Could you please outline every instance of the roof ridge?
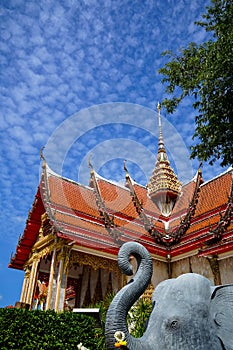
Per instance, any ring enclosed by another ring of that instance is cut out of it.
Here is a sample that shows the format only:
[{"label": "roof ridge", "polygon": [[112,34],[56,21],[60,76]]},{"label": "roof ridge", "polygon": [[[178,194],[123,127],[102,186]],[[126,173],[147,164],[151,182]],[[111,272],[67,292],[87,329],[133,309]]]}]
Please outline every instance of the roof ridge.
[{"label": "roof ridge", "polygon": [[231,173],[233,176],[233,168],[231,165],[230,167],[226,169],[226,170],[219,174],[214,177],[213,178],[206,181],[204,181],[204,183],[200,186],[203,186],[217,179],[217,178],[221,178],[219,177],[226,175],[227,173]]},{"label": "roof ridge", "polygon": [[138,185],[138,186],[143,188],[143,189],[147,190],[146,185],[143,185],[139,183],[134,180],[131,179],[134,185]]},{"label": "roof ridge", "polygon": [[78,185],[82,187],[90,190],[93,191],[93,188],[88,185],[85,185],[77,181],[70,179],[59,174],[52,170],[46,162],[46,170],[48,178],[50,176],[54,176],[68,182]]},{"label": "roof ridge", "polygon": [[[129,191],[129,190],[125,185],[118,182],[114,180],[110,180],[105,178],[100,175],[95,171],[94,172],[97,180],[99,179],[104,181],[112,185],[114,185],[123,189]],[[122,181],[124,180],[123,178]]]}]

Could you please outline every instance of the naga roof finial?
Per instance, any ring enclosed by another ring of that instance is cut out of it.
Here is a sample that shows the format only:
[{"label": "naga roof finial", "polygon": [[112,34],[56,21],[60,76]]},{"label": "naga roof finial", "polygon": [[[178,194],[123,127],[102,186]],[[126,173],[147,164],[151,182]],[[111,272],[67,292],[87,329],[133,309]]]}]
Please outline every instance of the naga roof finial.
[{"label": "naga roof finial", "polygon": [[128,170],[126,165],[127,161],[125,159],[124,162],[124,169],[126,173],[126,176],[129,175]]},{"label": "naga roof finial", "polygon": [[90,154],[88,158],[88,165],[91,170],[92,173],[94,170],[93,166],[91,162],[91,159],[92,155]]},{"label": "naga roof finial", "polygon": [[43,151],[45,148],[45,146],[42,146],[40,150],[40,159],[44,161],[46,161],[45,157],[44,156]]}]

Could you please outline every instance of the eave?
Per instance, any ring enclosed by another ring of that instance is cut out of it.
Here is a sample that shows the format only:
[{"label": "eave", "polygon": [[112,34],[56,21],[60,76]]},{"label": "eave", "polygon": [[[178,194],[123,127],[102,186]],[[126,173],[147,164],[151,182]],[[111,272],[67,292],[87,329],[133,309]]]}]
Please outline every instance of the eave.
[{"label": "eave", "polygon": [[32,247],[35,243],[37,239],[41,223],[41,216],[45,211],[43,203],[41,198],[40,191],[40,186],[39,186],[31,209],[29,213],[25,228],[23,233],[21,237],[19,238],[15,254],[12,256],[8,267],[22,270],[26,261],[27,261],[31,252]]}]

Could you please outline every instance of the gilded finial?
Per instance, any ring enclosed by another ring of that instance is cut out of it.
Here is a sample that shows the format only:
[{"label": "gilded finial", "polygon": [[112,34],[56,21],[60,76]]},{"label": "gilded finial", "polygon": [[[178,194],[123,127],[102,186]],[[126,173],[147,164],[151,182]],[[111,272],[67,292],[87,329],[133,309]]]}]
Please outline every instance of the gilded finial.
[{"label": "gilded finial", "polygon": [[43,156],[43,151],[45,147],[46,146],[42,146],[40,150],[40,159],[44,161],[46,161],[44,155]]},{"label": "gilded finial", "polygon": [[161,106],[160,102],[158,102],[157,107],[158,112],[160,115],[161,110]]}]

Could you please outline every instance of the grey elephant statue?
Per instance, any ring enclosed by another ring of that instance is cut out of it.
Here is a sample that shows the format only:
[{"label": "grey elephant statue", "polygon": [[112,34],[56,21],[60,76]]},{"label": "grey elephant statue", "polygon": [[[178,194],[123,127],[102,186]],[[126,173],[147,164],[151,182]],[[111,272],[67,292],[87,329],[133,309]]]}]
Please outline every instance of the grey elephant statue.
[{"label": "grey elephant statue", "polygon": [[145,290],[150,282],[152,275],[152,259],[149,253],[141,244],[134,242],[127,242],[120,248],[118,256],[118,264],[123,273],[130,275],[134,274],[129,259],[132,254],[137,259],[137,270],[133,278],[117,293],[109,307],[106,318],[105,333],[106,346],[107,350],[111,350],[116,349],[114,336],[117,332],[124,336],[127,344],[125,348],[129,350],[220,350],[233,350],[233,285],[212,286],[211,282],[207,279],[199,274],[191,273],[184,274],[175,279],[170,279],[160,283],[156,288],[153,294],[152,301],[153,308],[144,335],[140,338],[135,338],[129,333],[126,321],[127,314],[133,304],[135,303]]}]

